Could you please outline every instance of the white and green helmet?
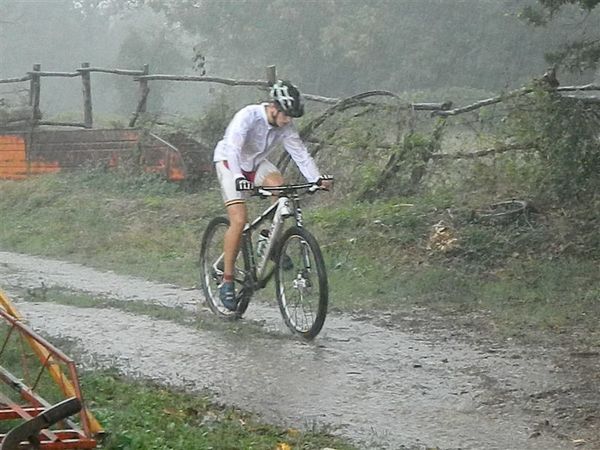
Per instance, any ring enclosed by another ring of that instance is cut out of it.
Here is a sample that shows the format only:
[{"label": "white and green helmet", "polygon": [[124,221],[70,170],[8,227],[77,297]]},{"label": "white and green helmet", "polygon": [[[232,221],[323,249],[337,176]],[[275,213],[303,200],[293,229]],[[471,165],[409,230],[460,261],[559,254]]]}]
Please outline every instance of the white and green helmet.
[{"label": "white and green helmet", "polygon": [[279,80],[271,87],[270,96],[271,94],[271,99],[278,109],[290,117],[301,117],[304,113],[304,107],[299,90],[291,82]]}]

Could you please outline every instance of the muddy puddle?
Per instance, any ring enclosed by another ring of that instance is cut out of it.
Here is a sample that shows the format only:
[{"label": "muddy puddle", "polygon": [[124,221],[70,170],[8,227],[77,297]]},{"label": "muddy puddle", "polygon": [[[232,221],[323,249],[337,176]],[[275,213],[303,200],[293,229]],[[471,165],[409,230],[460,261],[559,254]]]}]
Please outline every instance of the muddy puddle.
[{"label": "muddy puddle", "polygon": [[[295,339],[286,331],[275,305],[251,304],[245,324],[220,323],[206,328],[191,321],[187,325],[111,308],[79,308],[46,302],[19,301],[18,308],[25,314],[31,326],[48,336],[76,341],[84,355],[79,363],[87,367],[116,367],[122,372],[195,391],[209,388],[221,402],[259,413],[268,421],[295,427],[332,426],[335,433],[352,439],[360,448],[386,449],[438,447],[442,449],[597,449],[598,399],[598,358],[592,354],[578,365],[566,364],[565,349],[521,348],[509,342],[480,345],[442,333],[406,332],[339,315],[328,316],[323,333],[311,344]],[[200,292],[95,270],[74,264],[0,251],[0,287],[16,300],[24,288],[57,286],[124,301],[131,300],[181,307],[196,315]],[[199,311],[205,321],[213,318],[205,311]]]}]

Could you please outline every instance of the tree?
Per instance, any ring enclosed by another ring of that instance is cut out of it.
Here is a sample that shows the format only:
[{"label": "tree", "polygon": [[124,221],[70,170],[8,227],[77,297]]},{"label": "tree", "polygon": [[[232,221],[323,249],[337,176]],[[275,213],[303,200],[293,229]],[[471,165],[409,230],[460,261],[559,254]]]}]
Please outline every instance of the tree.
[{"label": "tree", "polygon": [[[26,72],[31,70],[34,63],[40,63],[43,71],[65,71],[74,70],[84,61],[101,66],[111,52],[112,37],[107,34],[108,20],[104,17],[90,14],[84,18],[71,0],[55,0],[51,2],[27,2],[8,0],[0,0],[0,78],[22,77]],[[81,89],[74,79],[56,78],[49,77],[42,80],[41,108],[46,119],[55,114],[69,112],[77,115],[81,109]],[[2,85],[2,92],[8,89],[28,90],[28,84]],[[98,86],[94,84],[95,91]]]},{"label": "tree", "polygon": [[[138,69],[147,64],[154,73],[179,73],[190,63],[180,52],[176,42],[173,42],[171,34],[165,29],[158,26],[146,25],[147,26],[131,28],[121,44],[116,60],[116,65],[121,68]],[[135,110],[140,95],[131,79],[127,78],[118,78],[114,80],[115,86],[119,94],[119,110],[123,113],[129,113]],[[149,97],[149,110],[156,112],[161,110],[170,86],[165,83],[160,84],[156,83],[151,86],[152,93]]]},{"label": "tree", "polygon": [[535,30],[526,26],[513,15],[518,0],[466,0],[459,2],[441,2],[437,0],[380,0],[373,2],[358,0],[324,0],[317,2],[286,0],[247,0],[225,1],[199,0],[146,0],[144,4],[164,13],[173,24],[194,36],[203,50],[212,73],[226,73],[231,76],[246,77],[264,77],[264,65],[276,64],[280,74],[298,82],[303,90],[341,97],[377,87],[397,92],[458,86],[491,90],[519,85],[545,69],[543,53],[551,48],[549,43],[566,40],[567,32],[551,27]]},{"label": "tree", "polygon": [[596,70],[600,61],[600,14],[599,10],[600,0],[537,0],[537,5],[530,5],[524,8],[521,14],[527,21],[536,26],[547,26],[552,20],[576,20],[577,26],[573,33],[576,37],[562,46],[556,51],[545,54],[547,61],[553,64],[562,66],[573,72],[576,71],[583,72],[587,70]]}]

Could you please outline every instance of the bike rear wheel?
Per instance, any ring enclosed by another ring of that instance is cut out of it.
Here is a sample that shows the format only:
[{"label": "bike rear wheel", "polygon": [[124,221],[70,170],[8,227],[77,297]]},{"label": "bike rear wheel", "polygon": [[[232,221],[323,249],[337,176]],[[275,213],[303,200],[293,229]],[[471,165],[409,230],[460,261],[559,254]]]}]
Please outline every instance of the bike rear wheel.
[{"label": "bike rear wheel", "polygon": [[316,239],[305,229],[297,227],[292,227],[283,234],[278,254],[276,258],[276,293],[281,313],[286,324],[293,332],[307,339],[313,339],[321,330],[326,318],[328,302],[328,281],[323,257]]},{"label": "bike rear wheel", "polygon": [[225,233],[229,227],[229,220],[224,217],[217,217],[208,224],[202,239],[199,261],[200,269],[200,282],[207,306],[217,315],[224,318],[239,318],[247,310],[249,298],[244,295],[243,288],[245,280],[246,270],[243,257],[241,252],[239,253],[235,263],[234,278],[239,302],[237,311],[231,311],[224,307],[220,300],[218,286],[222,283],[223,273],[223,253],[224,237]]}]

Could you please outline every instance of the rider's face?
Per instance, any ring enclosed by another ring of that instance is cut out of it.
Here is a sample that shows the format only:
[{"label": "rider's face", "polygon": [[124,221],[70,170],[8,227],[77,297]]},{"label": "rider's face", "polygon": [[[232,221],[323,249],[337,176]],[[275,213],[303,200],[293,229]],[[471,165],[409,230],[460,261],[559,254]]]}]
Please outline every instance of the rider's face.
[{"label": "rider's face", "polygon": [[273,126],[277,127],[281,127],[285,126],[291,122],[292,118],[288,116],[284,113],[280,111],[273,105],[269,105],[268,110],[268,115],[267,113],[269,123]]},{"label": "rider's face", "polygon": [[292,121],[292,118],[288,116],[284,113],[280,111],[277,111],[277,113],[275,117],[276,121],[276,125],[279,127],[282,127],[288,124]]}]

